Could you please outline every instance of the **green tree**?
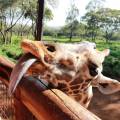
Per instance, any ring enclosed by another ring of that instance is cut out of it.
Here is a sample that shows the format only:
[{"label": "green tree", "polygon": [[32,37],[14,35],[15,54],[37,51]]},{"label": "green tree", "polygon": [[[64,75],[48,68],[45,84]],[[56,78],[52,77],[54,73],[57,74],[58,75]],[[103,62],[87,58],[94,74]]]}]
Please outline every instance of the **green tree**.
[{"label": "green tree", "polygon": [[[36,40],[40,40],[41,39],[40,35],[41,36],[40,34],[42,33],[42,28],[41,30],[42,24],[41,18],[42,20],[43,18],[44,22],[52,19],[53,19],[53,15],[51,10],[48,6],[48,4],[52,5],[53,7],[53,4],[51,4],[57,0],[52,1],[50,0],[44,1],[46,2],[43,1],[45,0],[36,0],[32,1],[34,0],[30,0],[28,1],[24,0],[21,6],[21,9],[25,12],[24,17],[25,15],[25,18],[31,19],[32,23],[32,28],[33,30],[31,31],[34,31],[34,35]],[[46,5],[45,6],[45,10],[44,8],[44,4]],[[45,16],[42,18],[43,14]],[[45,4],[46,3],[45,2],[47,3]]]},{"label": "green tree", "polygon": [[[15,4],[17,3],[15,1],[12,5],[11,0],[10,2],[11,4],[8,6],[1,8],[0,9],[0,33],[2,37],[2,39],[4,44],[11,43],[12,41],[11,42],[12,33],[12,29],[22,17],[24,13],[22,13],[20,9],[17,8]],[[6,5],[6,2],[5,4],[3,1],[2,6]]]},{"label": "green tree", "polygon": [[70,36],[69,37],[71,42],[73,35],[74,31],[77,29],[77,25],[78,23],[77,18],[79,15],[79,11],[77,7],[76,7],[74,3],[72,4],[71,5],[71,6],[69,10],[68,11],[66,19],[66,23],[68,24],[69,34]]},{"label": "green tree", "polygon": [[100,27],[99,26],[99,22],[100,18],[99,20],[99,14],[95,13],[104,6],[103,5],[103,4],[105,0],[91,0],[86,7],[87,12],[82,18],[82,19],[85,23],[86,25],[87,23],[86,30],[86,36],[91,38],[93,42],[94,41],[95,42],[96,37]]},{"label": "green tree", "polygon": [[0,0],[0,8],[2,9],[6,9],[14,4],[20,0]]},{"label": "green tree", "polygon": [[102,8],[103,8],[105,0],[92,0],[87,4],[86,9],[88,12],[92,12],[91,11],[95,12]]},{"label": "green tree", "polygon": [[120,24],[120,10],[113,9],[107,8],[102,8],[104,9],[100,9],[97,13],[99,16],[100,21],[99,22],[101,28],[104,32],[105,33],[104,37],[105,37],[107,43],[110,39],[111,39],[114,34],[115,33],[120,30],[120,26],[119,28]]},{"label": "green tree", "polygon": [[91,12],[88,12],[84,15],[86,16],[82,16],[84,17],[82,18],[87,25],[85,28],[86,30],[86,36],[92,39],[92,41],[96,42],[95,41],[95,39],[97,35],[97,33],[99,30],[100,29],[99,24],[99,15],[94,12],[90,11]]},{"label": "green tree", "polygon": [[[36,20],[37,16],[37,3],[38,5],[37,0],[32,1],[34,0],[26,0],[28,1],[24,0],[22,2],[21,0],[20,6],[19,6],[22,11],[24,11],[25,14],[24,15],[25,18],[28,18],[34,21]],[[53,15],[51,9],[47,7],[49,6],[45,5],[44,18],[45,20],[49,20],[53,19]]]},{"label": "green tree", "polygon": [[[2,38],[3,42],[3,43],[7,43],[11,42],[11,38],[13,30],[12,30],[15,26],[16,24],[20,24],[21,28],[21,30],[23,29],[20,34],[22,35],[20,36],[22,36],[26,28],[28,28],[29,27],[26,27],[31,20],[32,22],[32,26],[28,25],[30,26],[26,31],[29,31],[27,32],[28,34],[30,30],[31,31],[32,28],[32,32],[34,35],[36,21],[37,17],[37,0],[26,0],[28,1],[24,0],[20,1],[21,0],[1,0],[0,3],[0,34]],[[45,5],[44,19],[45,21],[50,20],[54,17],[53,16],[51,9],[47,6],[49,5]],[[53,6],[54,5],[54,1],[58,1],[57,0],[51,1],[53,0],[47,0],[46,3]],[[21,20],[25,22],[21,23]]]}]

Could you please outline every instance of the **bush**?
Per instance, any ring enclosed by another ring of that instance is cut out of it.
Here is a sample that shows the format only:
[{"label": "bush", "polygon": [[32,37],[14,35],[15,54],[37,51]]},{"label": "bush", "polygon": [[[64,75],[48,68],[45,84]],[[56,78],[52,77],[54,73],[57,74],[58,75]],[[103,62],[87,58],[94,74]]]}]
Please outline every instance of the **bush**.
[{"label": "bush", "polygon": [[111,56],[107,58],[106,59],[103,65],[104,66],[103,73],[104,74],[107,76],[109,76],[115,78],[120,78],[120,60],[115,58],[116,57]]},{"label": "bush", "polygon": [[104,69],[103,70],[103,74],[106,74],[104,75],[109,76],[113,78],[120,78],[120,42],[111,42],[108,44],[104,44],[106,43],[102,42],[98,44],[98,48],[102,50],[108,48],[112,51],[111,52],[110,55],[106,58],[103,65]]},{"label": "bush", "polygon": [[17,60],[21,55],[22,53],[22,51],[19,45],[17,44],[13,44],[11,45],[5,45],[1,46],[0,53],[0,54],[9,58],[13,61]]}]

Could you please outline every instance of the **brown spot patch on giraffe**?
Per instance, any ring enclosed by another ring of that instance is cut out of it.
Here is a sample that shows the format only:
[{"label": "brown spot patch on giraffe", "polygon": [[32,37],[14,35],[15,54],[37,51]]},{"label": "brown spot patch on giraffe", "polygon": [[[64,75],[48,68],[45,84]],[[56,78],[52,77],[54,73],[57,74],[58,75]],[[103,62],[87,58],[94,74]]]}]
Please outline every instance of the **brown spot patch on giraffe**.
[{"label": "brown spot patch on giraffe", "polygon": [[[65,92],[67,94],[69,92],[69,89],[68,88],[60,88],[61,91]],[[59,89],[59,88],[58,88]]]},{"label": "brown spot patch on giraffe", "polygon": [[88,101],[89,100],[87,96],[86,95],[83,101],[83,102],[85,105]]},{"label": "brown spot patch on giraffe", "polygon": [[65,73],[61,75],[57,74],[55,74],[56,78],[60,81],[64,81],[69,82],[71,80],[71,76],[69,74],[65,74]]},{"label": "brown spot patch on giraffe", "polygon": [[38,74],[44,74],[44,73],[47,69],[48,68],[44,65],[42,65],[44,64],[39,61],[35,62],[28,70],[29,75],[31,73],[32,75],[32,73],[40,75]]},{"label": "brown spot patch on giraffe", "polygon": [[67,94],[69,94],[69,95],[74,93],[72,91],[68,91]]},{"label": "brown spot patch on giraffe", "polygon": [[45,75],[49,78],[51,78],[51,75],[49,74]]},{"label": "brown spot patch on giraffe", "polygon": [[81,91],[79,90],[73,90],[74,95],[75,94],[77,94]]},{"label": "brown spot patch on giraffe", "polygon": [[84,85],[83,83],[81,89],[87,89],[88,87],[88,83],[84,83]]},{"label": "brown spot patch on giraffe", "polygon": [[59,89],[66,88],[68,86],[64,83],[58,83],[58,87]]},{"label": "brown spot patch on giraffe", "polygon": [[78,100],[78,102],[82,99],[82,95],[80,93],[79,95],[74,97],[77,102]]},{"label": "brown spot patch on giraffe", "polygon": [[65,69],[73,70],[74,68],[74,64],[72,60],[70,59],[64,60],[66,59],[60,59],[59,62],[59,67]]},{"label": "brown spot patch on giraffe", "polygon": [[89,79],[85,80],[85,82],[89,83],[93,80],[92,79]]},{"label": "brown spot patch on giraffe", "polygon": [[87,63],[86,63],[81,67],[83,68],[81,68],[83,73],[87,71],[88,67]]},{"label": "brown spot patch on giraffe", "polygon": [[74,85],[83,83],[84,81],[84,80],[79,78],[78,76],[77,78],[72,81],[71,81],[70,85]]},{"label": "brown spot patch on giraffe", "polygon": [[73,85],[69,87],[72,89],[79,89],[81,84],[76,84],[78,85]]}]

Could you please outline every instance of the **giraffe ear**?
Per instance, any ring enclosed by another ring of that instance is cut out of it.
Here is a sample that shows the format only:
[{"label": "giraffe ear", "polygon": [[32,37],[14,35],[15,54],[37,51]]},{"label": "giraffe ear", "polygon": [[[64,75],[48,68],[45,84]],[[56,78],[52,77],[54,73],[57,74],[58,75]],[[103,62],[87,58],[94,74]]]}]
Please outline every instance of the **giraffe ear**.
[{"label": "giraffe ear", "polygon": [[22,39],[21,46],[21,47],[25,53],[30,53],[38,58],[40,58],[40,55],[43,54],[44,50],[43,48],[44,48],[43,44],[39,41],[34,41],[26,39],[24,39],[23,41]]},{"label": "giraffe ear", "polygon": [[110,49],[106,49],[103,51],[102,52],[105,57],[109,55],[110,53]]},{"label": "giraffe ear", "polygon": [[46,56],[47,59],[52,58],[53,58],[55,49],[54,45],[55,47],[55,45],[45,43],[38,41],[34,41],[26,39],[25,39],[21,42],[21,46],[24,52],[26,53],[30,53],[36,57],[42,60],[43,61]]}]

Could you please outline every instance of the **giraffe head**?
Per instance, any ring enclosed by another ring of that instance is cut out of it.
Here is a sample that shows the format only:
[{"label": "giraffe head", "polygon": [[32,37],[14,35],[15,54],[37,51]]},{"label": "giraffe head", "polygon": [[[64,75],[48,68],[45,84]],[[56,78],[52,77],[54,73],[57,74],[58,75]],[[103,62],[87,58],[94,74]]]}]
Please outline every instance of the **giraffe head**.
[{"label": "giraffe head", "polygon": [[[76,44],[72,44],[54,43],[43,43],[38,41],[34,41],[26,40],[26,39],[22,41],[21,46],[24,52],[27,53],[27,57],[26,55],[21,58],[18,63],[21,68],[17,67],[16,66],[11,75],[11,80],[9,89],[10,91],[14,91],[14,90],[22,77],[27,71],[31,65],[35,63],[38,59],[40,61],[38,62],[37,63],[37,67],[39,68],[39,64],[40,64],[50,70],[52,74],[58,75],[62,77],[67,75],[71,77],[68,77],[75,81],[77,80],[78,84],[80,82],[82,82],[78,80],[86,81],[90,81],[96,77],[102,70],[102,62],[104,61],[105,55],[106,57],[109,53],[109,50],[99,51],[95,49],[95,44],[93,43],[85,42]],[[51,81],[51,83],[55,86],[59,85],[58,84],[58,83]],[[14,75],[16,74],[16,70],[19,75]],[[74,83],[73,81],[73,84],[76,84],[76,82]],[[41,70],[39,69],[38,69],[38,71]]]},{"label": "giraffe head", "polygon": [[102,51],[95,49],[95,45],[93,44],[89,44],[85,42],[86,43],[74,44],[55,44],[56,50],[54,56],[54,62],[55,60],[56,64],[58,64],[61,66],[57,69],[61,70],[63,66],[64,71],[66,69],[64,68],[71,70],[71,69],[76,73],[80,74],[81,77],[86,80],[95,78],[98,74],[102,72],[102,64],[104,61],[105,57],[109,55],[110,51],[109,49],[106,49]]},{"label": "giraffe head", "polygon": [[94,43],[86,42],[70,44],[56,43],[47,43],[43,44],[42,42],[26,40],[23,40],[21,46],[25,53],[26,52],[30,53],[33,55],[37,57],[37,59],[41,59],[41,60],[47,67],[51,67],[52,68],[52,72],[55,73],[61,74],[66,71],[74,75],[71,76],[73,76],[77,74],[75,73],[79,73],[82,78],[82,79],[89,80],[87,79],[92,79],[98,75],[102,70],[102,64],[104,60],[105,57],[109,55],[109,49],[107,49],[103,51],[99,51],[95,49],[96,45]]}]

